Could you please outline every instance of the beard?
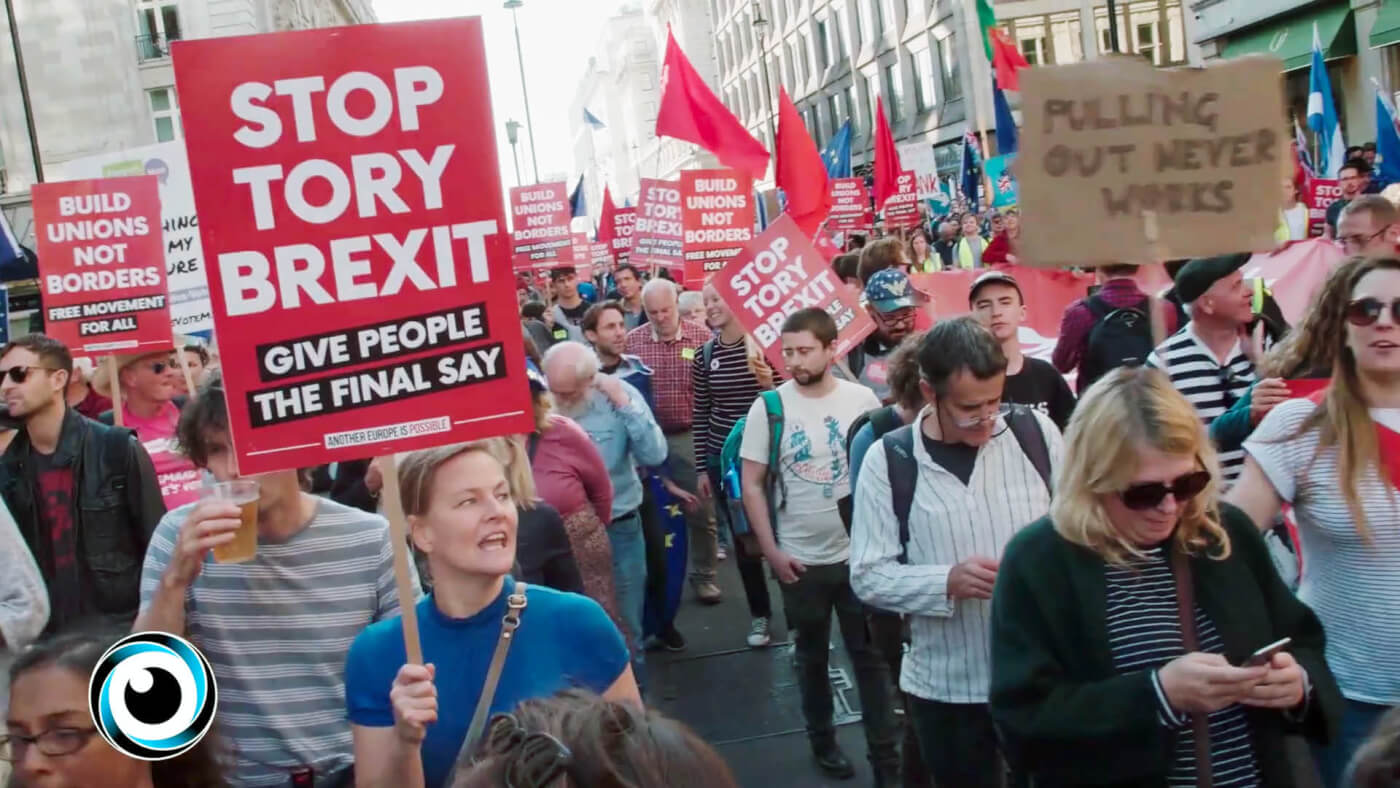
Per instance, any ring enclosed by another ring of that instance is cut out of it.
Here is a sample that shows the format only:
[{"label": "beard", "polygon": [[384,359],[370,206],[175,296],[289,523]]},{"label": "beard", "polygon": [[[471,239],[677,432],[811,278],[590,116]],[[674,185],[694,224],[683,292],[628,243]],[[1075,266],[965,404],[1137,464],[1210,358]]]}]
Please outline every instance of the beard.
[{"label": "beard", "polygon": [[576,420],[586,410],[587,402],[587,398],[580,398],[579,400],[567,403],[555,398],[554,403],[554,408],[556,412],[568,418]]},{"label": "beard", "polygon": [[822,383],[828,373],[828,369],[822,369],[815,372],[804,370],[799,370],[793,371],[791,375],[793,380],[800,386],[813,386]]}]

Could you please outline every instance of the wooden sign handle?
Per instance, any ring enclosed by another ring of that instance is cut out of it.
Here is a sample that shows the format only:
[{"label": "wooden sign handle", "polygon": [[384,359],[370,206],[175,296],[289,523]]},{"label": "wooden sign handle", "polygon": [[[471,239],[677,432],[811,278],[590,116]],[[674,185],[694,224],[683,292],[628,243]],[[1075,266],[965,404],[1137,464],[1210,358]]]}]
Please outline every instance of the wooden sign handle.
[{"label": "wooden sign handle", "polygon": [[113,422],[115,426],[123,427],[122,401],[119,376],[120,370],[115,356],[109,355],[104,360],[108,367],[113,406]]},{"label": "wooden sign handle", "polygon": [[381,499],[384,503],[386,516],[390,525],[390,536],[392,543],[395,578],[403,625],[403,634],[408,663],[418,665],[424,664],[416,616],[416,595],[413,587],[408,544],[408,529],[400,492],[396,458],[394,454],[388,454],[379,459],[383,481]]}]

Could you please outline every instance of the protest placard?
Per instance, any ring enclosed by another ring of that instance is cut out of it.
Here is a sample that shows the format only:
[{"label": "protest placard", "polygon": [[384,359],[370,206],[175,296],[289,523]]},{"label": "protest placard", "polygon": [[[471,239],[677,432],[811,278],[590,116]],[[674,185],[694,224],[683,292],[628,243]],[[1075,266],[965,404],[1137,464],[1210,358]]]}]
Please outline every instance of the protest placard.
[{"label": "protest placard", "polygon": [[510,200],[513,224],[512,241],[512,262],[515,269],[546,269],[572,263],[573,254],[570,224],[571,214],[567,193],[567,185],[563,182],[556,182],[510,188]]},{"label": "protest placard", "polygon": [[[1271,248],[1278,221],[1280,180],[1291,168],[1287,137],[1282,136],[1283,100],[1279,60],[1255,55],[1197,69],[1158,69],[1140,58],[1125,57],[1026,70],[1021,79],[1024,119],[1016,170],[1022,214],[1022,262],[1044,266],[1139,263]],[[1092,232],[1066,232],[1066,228],[1091,228]]]},{"label": "protest placard", "polygon": [[1308,237],[1322,237],[1327,229],[1326,215],[1328,208],[1343,196],[1339,181],[1334,179],[1310,178],[1306,182],[1306,187],[1303,199],[1308,211]]},{"label": "protest placard", "polygon": [[939,191],[936,160],[933,145],[928,142],[911,142],[897,145],[901,167],[915,174],[918,199],[927,200],[934,199]]},{"label": "protest placard", "polygon": [[572,234],[572,246],[573,256],[572,263],[575,267],[579,281],[587,281],[591,279],[594,272],[594,268],[591,250],[591,242],[586,233],[576,232]]},{"label": "protest placard", "polygon": [[831,179],[832,206],[827,227],[834,231],[869,231],[873,225],[873,217],[869,194],[862,177]]},{"label": "protest placard", "polygon": [[212,312],[186,152],[182,142],[174,141],[61,162],[46,173],[51,180],[70,180],[155,174],[159,182],[161,218],[169,294],[170,315],[174,334],[191,334],[208,332],[213,329]]},{"label": "protest placard", "polygon": [[916,227],[920,224],[919,201],[916,185],[916,177],[913,172],[905,170],[896,177],[896,193],[887,198],[883,211],[884,224],[887,230],[899,228]]},{"label": "protest placard", "polygon": [[1018,197],[1018,191],[1016,182],[1011,166],[1015,159],[1015,153],[1002,156],[992,157],[985,162],[985,170],[992,187],[992,207],[999,209],[1007,209],[1017,205]]},{"label": "protest placard", "polygon": [[629,261],[633,243],[636,214],[636,207],[618,208],[614,214],[614,230],[610,240],[612,255],[617,264],[623,264]]},{"label": "protest placard", "polygon": [[787,214],[782,214],[761,234],[745,247],[722,268],[712,280],[716,290],[757,343],[776,370],[786,369],[782,354],[780,329],[787,316],[800,309],[812,307],[823,309],[834,317],[838,330],[837,353],[842,357],[875,330],[874,322],[860,303],[859,295],[839,279],[826,259]]},{"label": "protest placard", "polygon": [[[392,453],[533,429],[496,152],[481,21],[466,18],[195,40],[174,44],[175,74],[184,105],[192,179],[207,260],[232,434],[240,472],[252,474]],[[572,261],[572,240],[565,226],[565,263]],[[356,52],[352,68],[341,53]]]},{"label": "protest placard", "polygon": [[631,262],[644,270],[670,269],[677,280],[682,279],[684,231],[681,214],[681,193],[679,183],[643,177],[640,181],[640,194],[636,212]]},{"label": "protest placard", "polygon": [[738,255],[753,238],[755,217],[751,176],[736,169],[682,170],[680,180],[684,232],[685,286],[698,289],[713,274]]},{"label": "protest placard", "polygon": [[615,263],[610,242],[594,242],[589,245],[591,262],[595,270],[606,272],[610,272],[615,268]]},{"label": "protest placard", "polygon": [[173,347],[157,178],[153,175],[40,183],[32,187],[32,204],[36,230],[40,288],[47,334],[64,343],[76,354],[104,354],[121,351],[157,351]]}]

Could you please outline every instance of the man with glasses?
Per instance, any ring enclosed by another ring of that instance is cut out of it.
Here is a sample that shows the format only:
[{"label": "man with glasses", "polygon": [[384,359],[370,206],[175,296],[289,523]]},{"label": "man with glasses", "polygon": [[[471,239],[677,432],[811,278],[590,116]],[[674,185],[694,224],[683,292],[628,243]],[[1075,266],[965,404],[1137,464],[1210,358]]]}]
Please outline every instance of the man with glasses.
[{"label": "man with glasses", "polygon": [[1362,196],[1370,182],[1371,166],[1362,158],[1350,158],[1340,167],[1338,175],[1342,196],[1331,204],[1326,211],[1326,220],[1329,237],[1340,238],[1339,221],[1340,214],[1350,202]]},{"label": "man with glasses", "polygon": [[1051,500],[1048,480],[1064,454],[1060,434],[1052,420],[1032,408],[1003,406],[1007,359],[997,339],[971,316],[938,322],[921,341],[918,356],[925,405],[913,422],[888,434],[866,455],[855,493],[850,555],[852,586],[863,603],[908,616],[912,644],[902,664],[899,686],[909,696],[912,721],[934,784],[967,788],[991,788],[1002,784],[1002,761],[988,704],[990,667],[986,646],[993,587],[1002,550],[1020,528],[1046,514]]},{"label": "man with glasses", "polygon": [[[119,387],[123,427],[134,431],[155,464],[157,478],[167,509],[171,510],[198,499],[202,476],[188,458],[175,450],[174,439],[185,397],[178,396],[176,380],[183,380],[183,374],[171,360],[169,351],[160,353],[116,355],[113,362],[105,361],[99,365],[91,386],[102,396],[113,397],[113,386]],[[113,424],[113,411],[102,413],[99,420],[106,424]],[[114,366],[117,370],[115,382],[111,373]]]},{"label": "man with glasses", "polygon": [[1337,240],[1348,255],[1377,256],[1394,256],[1400,243],[1400,225],[1396,225],[1400,215],[1395,205],[1383,197],[1375,195],[1364,195],[1350,202],[1341,210],[1337,225]]},{"label": "man with glasses", "polygon": [[[862,364],[858,373],[858,382],[872,390],[884,405],[892,401],[888,377],[888,359],[900,342],[913,332],[917,313],[915,294],[907,274],[898,268],[886,268],[872,274],[866,283],[864,291],[868,309],[878,329],[862,344]],[[876,245],[887,243],[882,240]]]},{"label": "man with glasses", "polygon": [[51,613],[47,632],[63,631],[94,621],[128,628],[138,611],[141,563],[154,528],[166,511],[150,457],[131,433],[86,419],[67,406],[65,393],[74,362],[64,344],[38,333],[12,340],[0,352],[0,390],[11,416],[24,425],[0,459],[0,490],[40,568],[50,595]]}]

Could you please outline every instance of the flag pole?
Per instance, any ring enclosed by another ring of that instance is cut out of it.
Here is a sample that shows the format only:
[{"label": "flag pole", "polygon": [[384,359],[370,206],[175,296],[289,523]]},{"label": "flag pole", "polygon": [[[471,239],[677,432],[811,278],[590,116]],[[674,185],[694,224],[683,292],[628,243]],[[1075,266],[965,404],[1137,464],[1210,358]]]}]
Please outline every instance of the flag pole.
[{"label": "flag pole", "polygon": [[[969,60],[975,72],[985,58],[976,58],[974,44],[981,41],[983,36],[977,21],[975,7],[970,6],[976,0],[965,0],[962,5],[965,27],[968,35],[967,42],[969,53]],[[974,72],[972,82],[974,86],[971,97],[974,113],[978,127],[978,136],[981,142],[981,155],[984,163],[990,151],[987,141],[987,121],[983,102],[979,99],[980,89],[974,87],[980,83],[980,74]],[[990,185],[986,181],[985,167],[982,175],[984,189],[990,195]]]}]

